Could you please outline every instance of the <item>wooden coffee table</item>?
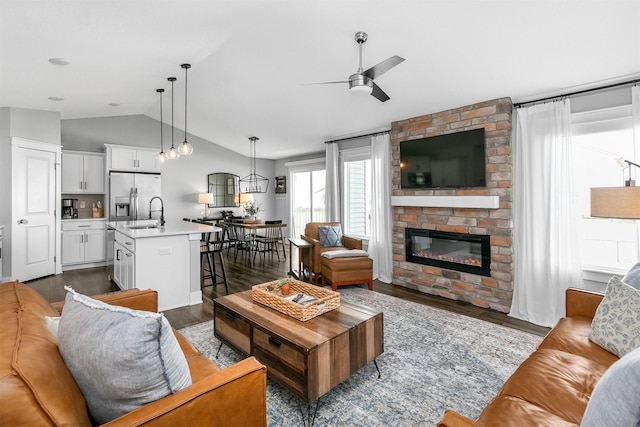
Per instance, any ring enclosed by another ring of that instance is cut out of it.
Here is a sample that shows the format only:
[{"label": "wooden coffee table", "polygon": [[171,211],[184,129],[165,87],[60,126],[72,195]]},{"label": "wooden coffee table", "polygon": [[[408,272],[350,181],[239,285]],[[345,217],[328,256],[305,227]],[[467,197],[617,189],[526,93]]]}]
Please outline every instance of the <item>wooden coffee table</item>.
[{"label": "wooden coffee table", "polygon": [[263,305],[252,301],[251,290],[214,299],[214,335],[224,343],[246,356],[253,355],[267,367],[268,375],[306,403],[312,403],[361,368],[372,361],[383,352],[383,313],[367,307],[342,301],[340,307],[310,320],[302,322]]}]

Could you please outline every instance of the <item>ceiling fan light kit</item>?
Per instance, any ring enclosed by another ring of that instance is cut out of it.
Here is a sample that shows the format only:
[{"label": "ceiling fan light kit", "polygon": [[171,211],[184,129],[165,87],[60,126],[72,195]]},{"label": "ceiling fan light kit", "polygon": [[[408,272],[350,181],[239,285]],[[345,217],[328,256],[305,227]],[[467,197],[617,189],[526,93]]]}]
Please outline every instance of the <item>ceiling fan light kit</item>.
[{"label": "ceiling fan light kit", "polygon": [[371,94],[373,90],[373,84],[372,80],[367,77],[360,74],[354,74],[349,77],[349,88],[352,93],[362,93]]}]

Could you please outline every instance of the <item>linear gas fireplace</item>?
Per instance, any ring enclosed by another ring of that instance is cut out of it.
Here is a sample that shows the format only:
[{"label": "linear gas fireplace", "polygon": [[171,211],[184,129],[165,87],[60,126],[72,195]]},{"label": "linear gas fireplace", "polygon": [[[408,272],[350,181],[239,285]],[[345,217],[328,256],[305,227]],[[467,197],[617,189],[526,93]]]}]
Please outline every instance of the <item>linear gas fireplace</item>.
[{"label": "linear gas fireplace", "polygon": [[490,236],[436,231],[423,229],[405,228],[405,247],[406,261],[485,276],[490,276],[490,264],[491,260],[490,247]]}]

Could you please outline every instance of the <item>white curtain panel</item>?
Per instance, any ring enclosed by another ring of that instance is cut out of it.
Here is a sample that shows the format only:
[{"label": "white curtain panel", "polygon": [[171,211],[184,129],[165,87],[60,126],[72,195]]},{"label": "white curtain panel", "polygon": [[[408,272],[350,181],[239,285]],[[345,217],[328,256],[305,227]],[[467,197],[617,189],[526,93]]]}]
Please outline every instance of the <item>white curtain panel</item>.
[{"label": "white curtain panel", "polygon": [[339,148],[338,144],[334,142],[335,143],[326,143],[326,161],[325,184],[325,199],[326,221],[331,222],[340,222],[340,179]]},{"label": "white curtain panel", "polygon": [[389,133],[373,136],[371,140],[372,190],[371,232],[369,241],[368,252],[373,261],[373,278],[386,283],[391,283],[393,266],[392,251],[392,230],[393,222],[391,202],[391,183],[392,179],[391,158],[391,151]]},{"label": "white curtain panel", "polygon": [[[632,88],[632,111],[633,129],[634,145],[636,153],[640,154],[640,86],[634,85]],[[636,168],[635,173],[636,185],[640,185],[640,170]],[[637,233],[638,237],[638,241],[640,241],[640,221],[636,221]],[[628,167],[633,168],[631,165]],[[640,250],[639,253],[640,256]]]},{"label": "white curtain panel", "polygon": [[570,99],[515,109],[513,148],[514,171],[513,194],[514,251],[514,272],[513,297],[510,316],[548,327],[554,326],[565,313],[565,289],[571,286],[580,286],[582,282],[577,233],[577,214],[574,208],[570,128]]}]

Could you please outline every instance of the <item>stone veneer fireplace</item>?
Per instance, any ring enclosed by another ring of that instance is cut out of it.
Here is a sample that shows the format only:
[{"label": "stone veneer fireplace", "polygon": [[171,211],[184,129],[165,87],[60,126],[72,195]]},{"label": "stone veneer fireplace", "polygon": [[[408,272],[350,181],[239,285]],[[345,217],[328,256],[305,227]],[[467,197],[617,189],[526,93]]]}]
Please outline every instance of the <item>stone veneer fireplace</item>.
[{"label": "stone veneer fireplace", "polygon": [[[394,218],[393,239],[394,261],[393,284],[448,298],[467,301],[477,306],[490,308],[503,312],[510,311],[513,287],[512,272],[512,185],[511,122],[512,102],[508,97],[404,120],[392,123],[390,135],[392,148],[393,184],[393,196],[402,202],[394,202],[393,212]],[[462,189],[418,189],[404,190],[400,188],[400,142],[408,140],[467,130],[485,128],[486,187]],[[430,261],[417,263],[412,254],[407,254],[406,229],[426,230],[476,236],[488,236],[489,259],[484,259],[489,265],[479,270],[465,268],[454,270],[452,265]],[[458,199],[474,198],[462,196],[475,196],[498,199],[495,205],[488,206],[482,203],[477,206],[458,203]]]}]

